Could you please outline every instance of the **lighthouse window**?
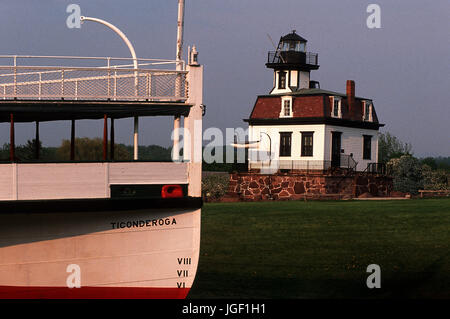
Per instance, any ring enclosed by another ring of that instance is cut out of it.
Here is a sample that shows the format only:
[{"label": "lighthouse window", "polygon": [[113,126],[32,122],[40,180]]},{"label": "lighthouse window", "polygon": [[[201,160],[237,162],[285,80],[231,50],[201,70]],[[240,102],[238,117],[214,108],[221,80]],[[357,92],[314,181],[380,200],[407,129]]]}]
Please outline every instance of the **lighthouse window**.
[{"label": "lighthouse window", "polygon": [[291,116],[291,101],[289,100],[284,100],[284,116],[288,117]]},{"label": "lighthouse window", "polygon": [[313,156],[313,133],[315,132],[301,132],[302,136],[301,143],[302,141],[301,148],[301,156]]},{"label": "lighthouse window", "polygon": [[306,50],[306,48],[305,43],[302,42],[298,44],[299,49],[296,51],[305,52]]},{"label": "lighthouse window", "polygon": [[341,117],[341,100],[339,98],[335,97],[333,97],[333,105],[332,116],[335,117]]},{"label": "lighthouse window", "polygon": [[371,142],[372,136],[368,135],[363,135],[363,159],[368,160],[372,159],[371,158]]},{"label": "lighthouse window", "polygon": [[291,156],[291,140],[292,132],[280,132],[280,151],[279,155],[282,156]]},{"label": "lighthouse window", "polygon": [[290,41],[285,41],[287,42],[283,42],[282,47],[282,51],[285,51],[294,50],[293,43]]},{"label": "lighthouse window", "polygon": [[366,121],[370,121],[371,109],[371,103],[367,101],[363,104],[365,104],[364,113],[364,120]]},{"label": "lighthouse window", "polygon": [[292,97],[290,96],[285,96],[281,98],[281,104],[279,117],[281,118],[292,117],[293,115]]},{"label": "lighthouse window", "polygon": [[333,113],[335,117],[338,117],[339,115],[339,100],[334,100],[334,108]]},{"label": "lighthouse window", "polygon": [[279,72],[279,79],[278,88],[281,89],[285,89],[286,87],[286,72]]}]

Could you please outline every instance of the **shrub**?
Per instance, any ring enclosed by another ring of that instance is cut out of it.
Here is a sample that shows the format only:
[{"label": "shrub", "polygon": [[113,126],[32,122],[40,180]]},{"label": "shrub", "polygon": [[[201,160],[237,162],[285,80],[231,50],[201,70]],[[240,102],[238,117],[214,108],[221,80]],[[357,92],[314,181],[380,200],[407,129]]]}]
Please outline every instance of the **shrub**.
[{"label": "shrub", "polygon": [[225,195],[228,189],[229,178],[229,174],[216,174],[212,175],[207,175],[202,178],[202,194],[203,198],[207,201],[213,201],[218,200]]},{"label": "shrub", "polygon": [[434,170],[429,166],[425,164],[422,166],[423,186],[425,190],[445,190],[450,189],[449,184],[448,175],[446,171],[444,170]]},{"label": "shrub", "polygon": [[387,164],[389,170],[393,178],[393,184],[394,190],[413,194],[417,194],[419,189],[423,189],[422,171],[422,167],[418,159],[408,154],[407,155],[403,155],[399,158],[395,158],[390,160]]}]

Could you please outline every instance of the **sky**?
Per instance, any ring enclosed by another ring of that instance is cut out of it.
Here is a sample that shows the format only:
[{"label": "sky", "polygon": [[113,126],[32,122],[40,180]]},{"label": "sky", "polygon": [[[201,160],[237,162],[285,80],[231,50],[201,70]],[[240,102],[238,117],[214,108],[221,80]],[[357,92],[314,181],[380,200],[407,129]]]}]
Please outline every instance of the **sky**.
[{"label": "sky", "polygon": [[[319,54],[320,69],[311,73],[311,79],[319,81],[322,89],[345,93],[346,80],[350,79],[356,81],[356,95],[373,99],[379,120],[386,125],[381,131],[388,131],[403,141],[412,144],[415,156],[450,156],[450,2],[446,0],[425,1],[421,0],[276,0],[186,0],[184,52],[188,52],[186,46],[195,44],[199,52],[199,62],[204,65],[204,104],[208,105],[203,128],[247,127],[242,119],[248,118],[257,96],[269,93],[272,87],[272,70],[265,68],[267,54],[273,47],[268,35],[277,43],[280,37],[294,30],[308,41],[308,50]],[[177,0],[0,0],[0,54],[105,56],[128,57],[130,52],[117,35],[103,26],[87,22],[79,29],[66,27],[67,9],[68,4],[79,4],[82,15],[104,19],[119,27],[134,45],[138,57],[174,59],[176,51]],[[170,132],[173,126],[171,118],[141,119],[141,144],[170,145]],[[70,137],[69,123],[41,123],[41,138],[45,146],[60,146],[61,139]],[[102,137],[102,121],[83,121],[77,128],[77,136]],[[132,119],[118,120],[116,132],[118,142],[132,145]],[[366,10],[370,3],[378,4],[381,10],[381,28],[367,28],[366,21],[369,14]],[[34,126],[20,123],[16,128],[17,144],[33,138]],[[0,143],[9,142],[9,127],[5,124],[0,124]]]}]

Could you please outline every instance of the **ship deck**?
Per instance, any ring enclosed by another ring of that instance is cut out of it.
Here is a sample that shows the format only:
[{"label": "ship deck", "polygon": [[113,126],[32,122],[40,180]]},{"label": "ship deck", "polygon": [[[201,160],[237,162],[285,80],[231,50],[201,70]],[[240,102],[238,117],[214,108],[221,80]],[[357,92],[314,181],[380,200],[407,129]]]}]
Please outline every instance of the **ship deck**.
[{"label": "ship deck", "polygon": [[[187,71],[178,69],[177,61],[154,59],[139,59],[135,60],[137,68],[133,68],[130,59],[122,58],[75,57],[49,56],[8,56],[0,55],[0,62],[7,62],[0,66],[0,122],[9,122],[13,113],[15,122],[35,122],[62,120],[100,119],[106,116],[113,119],[147,116],[188,116],[191,105],[187,102],[188,96]],[[170,69],[177,64],[177,70]]]},{"label": "ship deck", "polygon": [[[36,122],[36,141],[39,141],[39,122],[71,120],[71,161],[75,160],[75,120],[104,120],[103,141],[103,160],[114,159],[114,119],[134,118],[134,160],[138,160],[139,117],[170,116],[174,117],[174,125],[179,126],[182,117],[188,118],[194,104],[189,101],[189,90],[188,73],[182,60],[141,59],[86,57],[0,55],[0,61],[6,61],[5,65],[0,65],[0,123],[10,123],[10,162],[17,162],[15,155],[15,123],[26,122]],[[111,154],[108,154],[108,119],[111,124],[110,134]],[[39,142],[35,151],[37,160],[39,160]],[[174,148],[178,146],[178,136],[174,140]]]}]

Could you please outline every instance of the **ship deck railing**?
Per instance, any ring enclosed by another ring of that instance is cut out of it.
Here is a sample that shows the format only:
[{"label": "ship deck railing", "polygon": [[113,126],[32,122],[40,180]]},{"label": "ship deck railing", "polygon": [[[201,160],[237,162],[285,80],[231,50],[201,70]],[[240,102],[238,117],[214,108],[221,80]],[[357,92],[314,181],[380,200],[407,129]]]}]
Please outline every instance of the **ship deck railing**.
[{"label": "ship deck railing", "polygon": [[[155,59],[137,59],[137,68],[134,68],[133,59],[127,58],[56,56],[34,56],[0,55],[0,100],[82,100],[129,101],[184,102],[187,98],[186,72],[182,61]],[[71,64],[51,66],[42,64],[48,62],[55,64]],[[177,70],[171,70],[170,67],[178,66]],[[99,62],[104,65],[98,66]]]}]

